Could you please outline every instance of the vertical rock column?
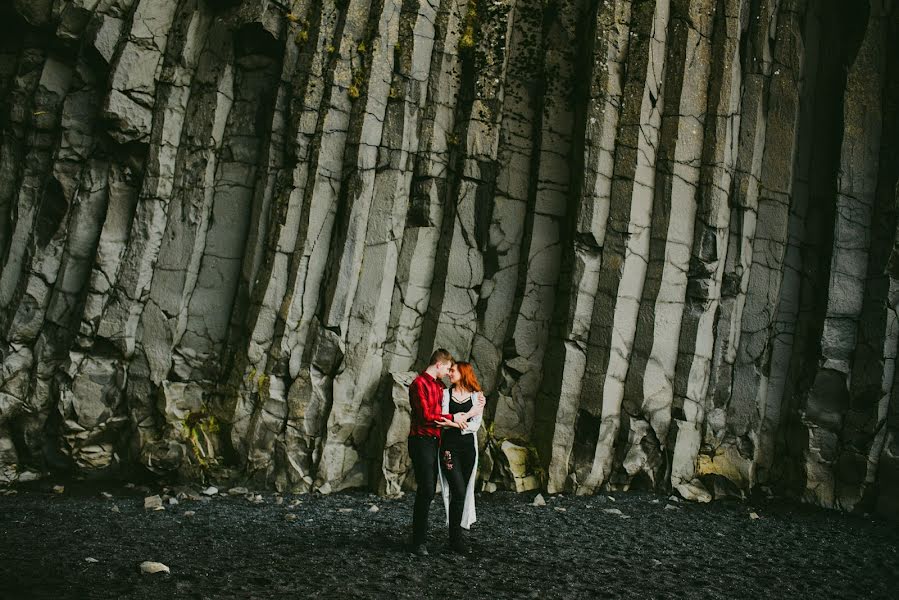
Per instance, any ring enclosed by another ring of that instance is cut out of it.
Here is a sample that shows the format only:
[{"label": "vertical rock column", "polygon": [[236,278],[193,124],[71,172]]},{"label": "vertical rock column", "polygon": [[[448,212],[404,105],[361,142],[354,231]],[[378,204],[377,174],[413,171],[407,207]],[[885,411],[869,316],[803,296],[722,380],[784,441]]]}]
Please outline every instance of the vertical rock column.
[{"label": "vertical rock column", "polygon": [[694,230],[697,189],[699,182],[710,65],[710,46],[714,9],[705,2],[674,0],[671,6],[664,86],[665,106],[660,127],[648,261],[628,373],[625,381],[623,406],[627,414],[622,420],[629,430],[627,442],[623,447],[621,482],[626,487],[637,474],[644,474],[653,485],[666,469],[661,452],[666,451],[674,390],[673,381]]},{"label": "vertical rock column", "polygon": [[[749,70],[743,103],[745,115],[741,125],[741,144],[737,162],[739,191],[749,211],[731,217],[741,235],[732,241],[741,245],[739,252],[731,245],[736,255],[733,265],[739,264],[740,286],[732,313],[723,318],[740,317],[740,331],[730,351],[736,350],[732,382],[728,384],[726,377],[717,382],[715,394],[726,390],[721,384],[729,385],[729,397],[720,409],[717,400],[710,414],[714,453],[710,458],[700,458],[700,472],[723,474],[742,488],[751,487],[755,480],[755,450],[764,413],[773,324],[779,295],[787,238],[796,146],[799,99],[801,88],[803,51],[801,29],[805,6],[804,2],[784,1],[777,6],[774,51],[756,62],[761,71]],[[751,111],[768,107],[763,118]],[[761,44],[768,44],[764,38],[754,38]],[[753,215],[751,206],[757,202]]]},{"label": "vertical rock column", "polygon": [[[399,257],[387,337],[386,364],[390,372],[403,372],[420,366],[420,357],[431,354],[433,337],[423,340],[423,330],[434,283],[439,239],[444,224],[450,186],[449,177],[452,145],[458,140],[453,136],[459,116],[459,80],[462,64],[458,50],[464,27],[463,21],[469,3],[464,0],[448,0],[440,3],[432,26],[422,21],[418,27],[421,32],[430,31],[442,34],[434,40],[428,67],[428,81],[421,92],[426,100],[421,118],[419,152],[414,156],[411,193]],[[418,55],[418,68],[423,69],[427,55]]]},{"label": "vertical rock column", "polygon": [[[806,456],[806,494],[822,505],[833,506],[836,502],[851,509],[858,500],[866,472],[867,448],[862,448],[862,453],[845,452],[838,463],[840,430],[848,425],[843,419],[850,408],[849,377],[865,298],[867,271],[870,262],[871,222],[877,184],[882,115],[881,108],[885,54],[885,13],[883,3],[875,1],[871,5],[864,37],[847,75],[843,117],[846,131],[842,142],[834,228],[830,273],[819,363],[805,408],[805,423],[809,430],[809,446]],[[845,487],[842,491],[836,488],[841,474]],[[855,469],[847,468],[847,463],[854,463]],[[850,419],[858,413],[849,413]]]},{"label": "vertical rock column", "polygon": [[[611,202],[601,269],[588,346],[587,363],[581,403],[588,412],[602,415],[593,457],[585,457],[585,464],[574,464],[578,492],[590,492],[606,481],[612,472],[615,446],[621,423],[621,406],[649,250],[655,163],[663,104],[663,83],[670,4],[668,0],[637,2],[632,3],[631,35],[610,195]],[[588,429],[581,434],[593,437]]]},{"label": "vertical rock column", "polygon": [[[551,494],[566,489],[575,436],[575,423],[579,420],[598,422],[600,414],[578,413],[586,362],[586,352],[608,218],[616,135],[623,92],[624,67],[629,45],[631,6],[630,0],[620,0],[613,3],[600,3],[593,26],[590,96],[587,102],[584,144],[584,173],[575,216],[576,222],[567,259],[571,264],[569,279],[560,284],[568,288],[567,304],[556,307],[563,322],[561,335],[551,341],[546,358],[547,372],[544,377],[536,418],[538,450],[548,468],[547,487]],[[591,455],[596,444],[588,439],[585,450]]]},{"label": "vertical rock column", "polygon": [[513,316],[507,329],[502,363],[497,385],[497,402],[494,412],[496,435],[530,443],[535,420],[535,405],[543,376],[542,364],[548,341],[565,241],[564,236],[570,193],[574,110],[569,101],[574,87],[578,25],[585,17],[587,4],[583,2],[565,2],[551,5],[544,18],[543,40],[546,50],[542,74],[542,104],[538,119],[541,129],[534,135],[538,143],[532,158],[533,175],[521,254],[526,265],[519,273]]},{"label": "vertical rock column", "polygon": [[[390,118],[391,126],[398,115],[386,116],[392,82],[392,67],[398,59],[396,49],[401,23],[400,2],[385,1],[376,20],[371,18],[372,33],[361,44],[368,44],[364,51],[370,52],[367,83],[356,103],[365,102],[351,127],[353,138],[349,155],[355,156],[356,164],[349,177],[330,254],[334,257],[323,291],[323,305],[319,311],[321,326],[340,334],[345,366],[333,379],[332,390],[334,397],[323,441],[322,453],[317,472],[317,486],[326,485],[335,490],[368,484],[368,470],[363,450],[373,418],[373,396],[380,382],[381,370],[379,347],[386,332],[387,310],[376,315],[354,302],[357,294],[364,295],[367,302],[389,299],[390,288],[386,285],[362,288],[364,275],[377,276],[380,259],[369,252],[370,247],[388,247],[393,215],[405,213],[405,206],[382,206],[380,202],[389,201],[395,196],[375,195],[377,180],[376,168],[380,162],[379,146],[386,145],[385,118]],[[354,309],[360,309],[364,313],[354,318]],[[384,277],[377,277],[379,285]]]},{"label": "vertical rock column", "polygon": [[741,77],[739,57],[739,43],[744,4],[737,1],[728,1],[716,7],[712,32],[708,94],[708,112],[706,116],[697,200],[697,206],[684,310],[679,335],[679,349],[674,378],[673,424],[669,439],[671,455],[671,483],[683,497],[703,500],[708,497],[695,476],[695,466],[702,440],[702,432],[707,409],[707,398],[712,366],[716,316],[719,311],[730,221],[729,193],[732,184],[739,125]]},{"label": "vertical rock column", "polygon": [[540,72],[533,67],[541,63],[543,7],[537,3],[518,1],[510,8],[506,17],[509,23],[508,42],[505,62],[496,77],[502,79],[501,104],[493,109],[494,114],[501,116],[492,199],[482,198],[478,201],[490,210],[476,210],[478,225],[475,229],[483,246],[484,277],[476,307],[476,330],[471,347],[471,360],[476,367],[482,385],[488,393],[496,389],[497,377],[501,377],[500,368],[502,350],[515,302],[515,295],[520,272],[528,266],[522,262],[522,244],[532,181],[531,168],[534,149],[534,118]]}]

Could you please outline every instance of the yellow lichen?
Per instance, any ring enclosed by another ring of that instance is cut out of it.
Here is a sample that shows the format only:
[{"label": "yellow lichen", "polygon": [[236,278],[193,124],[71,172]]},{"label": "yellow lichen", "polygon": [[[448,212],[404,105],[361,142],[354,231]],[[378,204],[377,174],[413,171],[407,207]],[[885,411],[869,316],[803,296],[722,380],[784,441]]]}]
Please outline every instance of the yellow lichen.
[{"label": "yellow lichen", "polygon": [[267,374],[263,374],[258,378],[257,383],[257,390],[261,398],[267,397],[269,395],[270,387],[270,378]]},{"label": "yellow lichen", "polygon": [[478,17],[476,7],[476,0],[469,0],[468,7],[464,20],[464,29],[459,44],[460,50],[471,50],[475,45],[475,29]]},{"label": "yellow lichen", "polygon": [[214,415],[209,414],[208,409],[204,408],[199,411],[190,413],[182,420],[182,430],[183,436],[190,444],[192,453],[198,466],[202,469],[206,469],[218,462],[215,452],[212,435],[220,431],[220,427]]}]

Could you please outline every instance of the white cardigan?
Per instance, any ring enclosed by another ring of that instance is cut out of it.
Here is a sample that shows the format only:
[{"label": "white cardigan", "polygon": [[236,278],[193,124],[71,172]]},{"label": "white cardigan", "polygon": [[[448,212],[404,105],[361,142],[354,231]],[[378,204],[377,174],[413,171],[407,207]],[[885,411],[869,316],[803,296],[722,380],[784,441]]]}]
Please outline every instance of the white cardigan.
[{"label": "white cardigan", "polygon": [[[474,496],[474,490],[478,469],[478,443],[475,435],[482,423],[482,414],[468,420],[468,427],[460,433],[475,436],[474,443],[475,455],[474,464],[467,488],[461,522],[462,529],[470,529],[470,525],[476,521],[476,514]],[[439,472],[442,494],[446,515],[446,522],[448,526],[450,497],[448,483],[443,470],[442,461],[438,461],[440,465]],[[450,389],[446,389],[443,394],[442,409],[443,414],[449,414]],[[471,394],[472,405],[474,406],[482,395],[479,391]]]}]

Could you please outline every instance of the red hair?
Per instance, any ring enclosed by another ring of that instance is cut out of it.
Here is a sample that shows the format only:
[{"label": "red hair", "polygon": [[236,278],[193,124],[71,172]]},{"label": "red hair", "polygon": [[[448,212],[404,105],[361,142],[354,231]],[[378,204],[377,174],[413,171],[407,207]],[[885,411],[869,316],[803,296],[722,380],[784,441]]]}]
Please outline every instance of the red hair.
[{"label": "red hair", "polygon": [[482,390],[471,364],[467,362],[456,362],[455,365],[460,374],[460,378],[459,385],[471,392],[481,392]]}]

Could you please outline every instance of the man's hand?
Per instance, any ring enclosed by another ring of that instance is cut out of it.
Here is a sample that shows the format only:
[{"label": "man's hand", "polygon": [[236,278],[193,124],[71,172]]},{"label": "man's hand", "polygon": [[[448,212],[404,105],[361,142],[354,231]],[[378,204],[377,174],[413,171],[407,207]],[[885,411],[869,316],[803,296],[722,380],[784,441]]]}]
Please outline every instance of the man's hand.
[{"label": "man's hand", "polygon": [[472,410],[466,413],[466,419],[478,416],[483,413],[486,402],[485,398],[481,395],[480,395],[477,402],[473,406]]}]

